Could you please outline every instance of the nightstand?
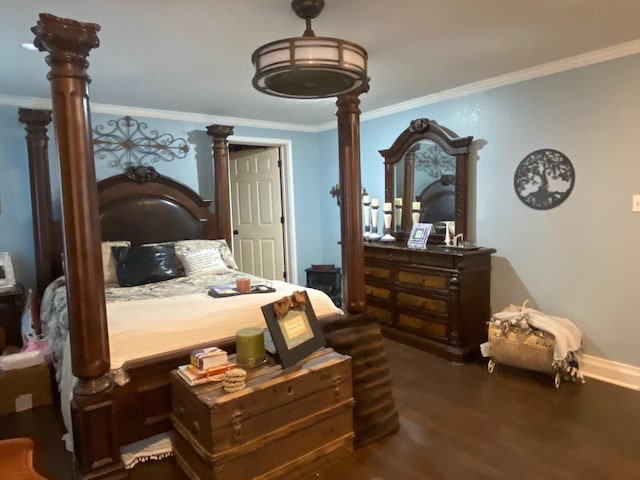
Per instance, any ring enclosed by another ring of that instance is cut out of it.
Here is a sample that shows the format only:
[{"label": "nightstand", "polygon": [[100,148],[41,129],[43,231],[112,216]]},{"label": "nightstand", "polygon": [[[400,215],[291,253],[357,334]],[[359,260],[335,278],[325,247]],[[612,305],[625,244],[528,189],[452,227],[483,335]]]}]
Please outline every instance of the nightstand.
[{"label": "nightstand", "polygon": [[332,268],[325,268],[311,267],[306,269],[307,281],[306,287],[320,290],[326,293],[332,300],[336,306],[341,307],[341,269],[336,267]]},{"label": "nightstand", "polygon": [[21,319],[25,304],[25,294],[23,285],[18,282],[14,289],[0,292],[0,326],[5,330],[7,345],[22,347]]}]

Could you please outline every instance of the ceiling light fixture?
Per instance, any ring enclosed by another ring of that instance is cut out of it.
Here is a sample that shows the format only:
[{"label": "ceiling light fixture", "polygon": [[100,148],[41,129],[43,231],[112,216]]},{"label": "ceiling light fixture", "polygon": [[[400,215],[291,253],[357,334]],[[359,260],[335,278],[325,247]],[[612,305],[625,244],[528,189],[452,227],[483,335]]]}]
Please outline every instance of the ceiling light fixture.
[{"label": "ceiling light fixture", "polygon": [[311,27],[311,20],[319,15],[324,6],[324,0],[293,0],[291,6],[295,13],[306,21],[306,30],[301,37],[283,39],[268,43],[255,50],[252,56],[252,62],[257,70],[252,82],[254,87],[261,92],[279,97],[308,99],[332,97],[347,93],[366,85],[369,80],[367,73],[367,51],[355,43],[339,39],[324,37],[316,37]]}]

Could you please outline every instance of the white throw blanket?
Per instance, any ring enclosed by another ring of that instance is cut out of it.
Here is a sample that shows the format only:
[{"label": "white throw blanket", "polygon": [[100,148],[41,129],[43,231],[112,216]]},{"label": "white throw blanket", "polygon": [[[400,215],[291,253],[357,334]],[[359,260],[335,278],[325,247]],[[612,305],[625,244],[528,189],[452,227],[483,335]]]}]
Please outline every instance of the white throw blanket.
[{"label": "white throw blanket", "polygon": [[582,344],[582,333],[572,321],[566,318],[549,315],[534,309],[526,307],[526,303],[522,306],[510,305],[500,312],[493,315],[493,319],[495,323],[507,322],[511,325],[521,324],[524,321],[530,326],[549,333],[555,337],[554,356],[555,361],[563,360],[568,356],[570,352],[574,352],[580,349]]},{"label": "white throw blanket", "polygon": [[579,360],[582,344],[582,333],[572,321],[566,318],[549,315],[534,309],[526,307],[527,301],[521,306],[510,305],[500,312],[492,315],[492,323],[497,326],[505,333],[509,331],[544,332],[554,337],[553,368],[562,374],[565,379],[577,382],[584,383],[584,378],[580,370]]}]

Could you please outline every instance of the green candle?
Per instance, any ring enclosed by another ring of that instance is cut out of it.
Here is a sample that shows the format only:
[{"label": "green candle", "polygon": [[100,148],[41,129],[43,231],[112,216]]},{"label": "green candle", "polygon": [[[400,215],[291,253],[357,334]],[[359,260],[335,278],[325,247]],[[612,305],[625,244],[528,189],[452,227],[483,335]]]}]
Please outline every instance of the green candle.
[{"label": "green candle", "polygon": [[250,327],[241,329],[236,332],[236,361],[239,366],[251,368],[259,365],[263,363],[266,357],[264,341],[264,334],[263,329],[256,327]]}]

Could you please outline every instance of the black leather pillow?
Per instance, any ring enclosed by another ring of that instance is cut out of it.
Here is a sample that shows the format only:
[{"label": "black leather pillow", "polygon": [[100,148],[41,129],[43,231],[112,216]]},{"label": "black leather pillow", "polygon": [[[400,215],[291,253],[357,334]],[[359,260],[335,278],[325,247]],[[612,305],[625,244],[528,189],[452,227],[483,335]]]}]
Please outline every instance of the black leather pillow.
[{"label": "black leather pillow", "polygon": [[171,279],[182,275],[182,267],[175,254],[175,245],[163,245],[118,247],[112,247],[112,251],[117,263],[116,272],[119,286],[126,287],[158,282]]}]

